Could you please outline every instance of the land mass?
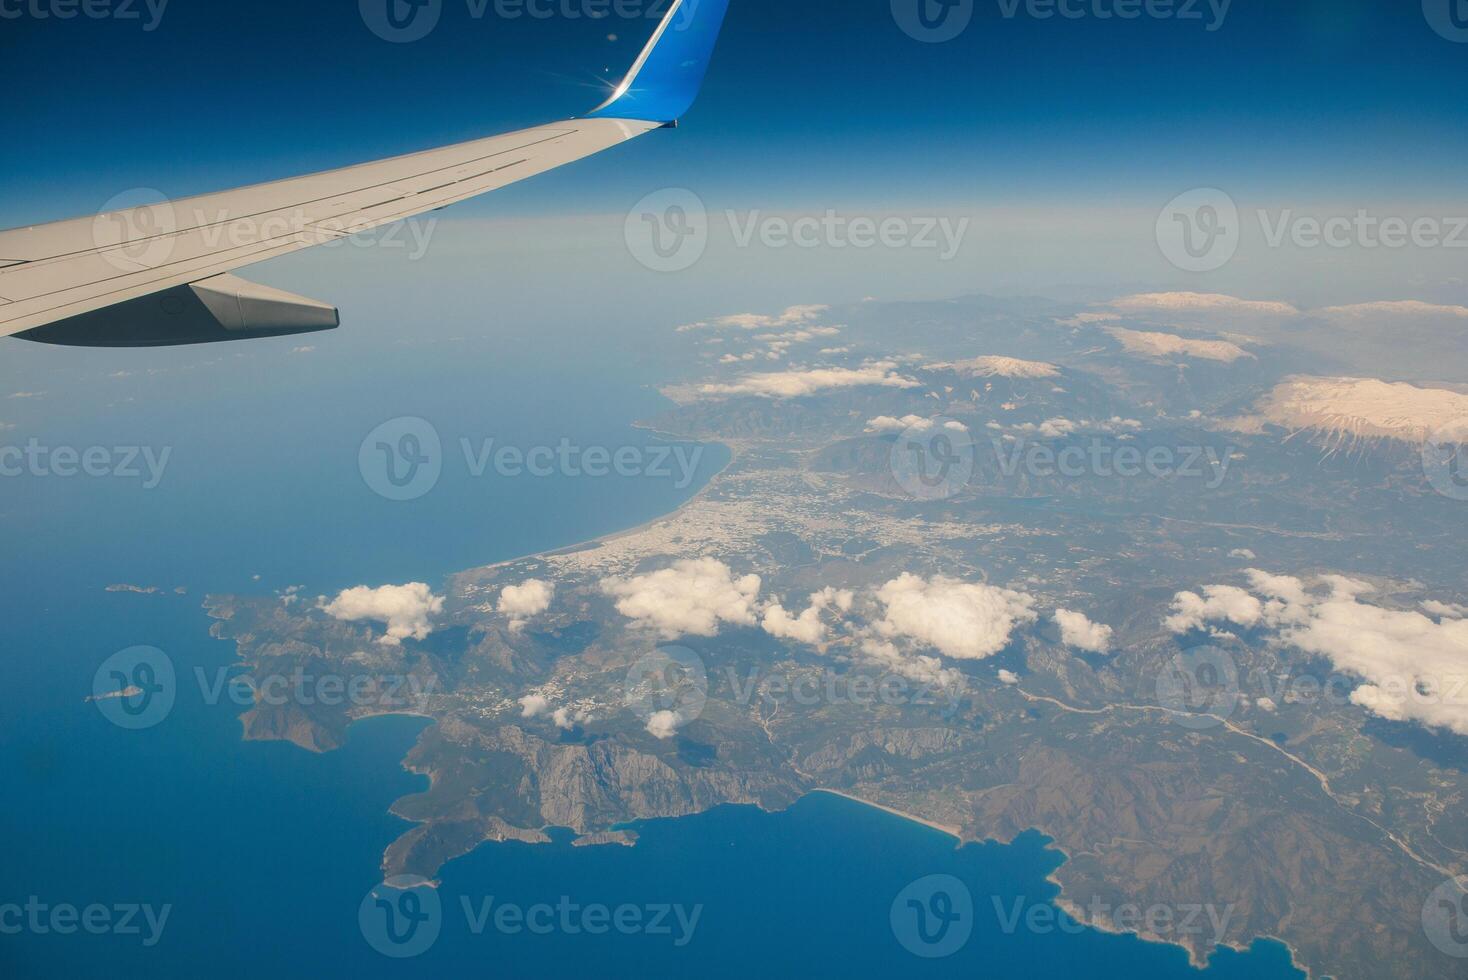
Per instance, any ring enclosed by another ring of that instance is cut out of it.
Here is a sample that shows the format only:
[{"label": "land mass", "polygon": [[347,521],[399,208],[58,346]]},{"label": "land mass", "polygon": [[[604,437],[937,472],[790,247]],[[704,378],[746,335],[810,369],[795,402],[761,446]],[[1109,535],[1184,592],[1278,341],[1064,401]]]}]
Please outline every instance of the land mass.
[{"label": "land mass", "polygon": [[[251,678],[334,675],[368,679],[348,703],[259,702],[241,718],[247,738],[286,739],[314,752],[337,748],[355,719],[405,711],[432,718],[404,763],[431,783],[392,808],[415,825],[385,852],[382,872],[430,877],[486,840],[547,841],[546,828],[569,827],[587,844],[633,842],[623,825],[736,803],[781,810],[810,792],[832,792],[925,823],[966,843],[1043,832],[1067,858],[1054,875],[1069,915],[1102,929],[1119,927],[1096,908],[1209,904],[1230,909],[1223,946],[1276,937],[1312,975],[1380,977],[1457,977],[1460,964],[1433,948],[1420,927],[1424,899],[1446,878],[1468,868],[1462,736],[1375,715],[1354,700],[1281,694],[1269,678],[1326,678],[1330,665],[1263,633],[1262,617],[1187,631],[1167,625],[1180,592],[1239,577],[1255,563],[1289,576],[1348,575],[1370,580],[1384,608],[1405,609],[1463,589],[1455,505],[1427,487],[1415,450],[1369,443],[1346,455],[1262,423],[1249,431],[1224,426],[1302,365],[1298,352],[1161,364],[1096,329],[1062,325],[1069,311],[973,301],[936,308],[864,307],[842,311],[841,348],[828,367],[753,376],[734,344],[805,343],[722,336],[710,359],[701,328],[689,330],[689,377],[668,391],[676,404],[646,425],[669,437],[731,446],[731,463],[680,510],[631,531],[450,576],[425,636],[386,638],[381,626],[288,597],[210,596],[205,606]],[[1237,674],[1228,700],[1202,710],[1178,705],[1163,682],[1185,643],[1219,647]],[[905,468],[910,443],[944,459],[953,447],[928,436],[963,429],[962,479],[935,489]],[[1091,453],[1080,474],[1012,461],[1015,444]],[[1124,448],[1174,452],[1173,469],[1127,474],[1102,463]],[[1215,938],[1152,930],[1144,938],[1180,944],[1203,965]],[[543,606],[517,614],[504,596],[532,582],[552,591]],[[961,599],[970,615],[949,630],[932,610]],[[1084,608],[1090,630],[1074,636],[1054,613]],[[918,356],[884,350],[896,322]],[[1174,457],[1194,450],[1202,468],[1190,476]],[[648,690],[650,657],[663,680]]]}]

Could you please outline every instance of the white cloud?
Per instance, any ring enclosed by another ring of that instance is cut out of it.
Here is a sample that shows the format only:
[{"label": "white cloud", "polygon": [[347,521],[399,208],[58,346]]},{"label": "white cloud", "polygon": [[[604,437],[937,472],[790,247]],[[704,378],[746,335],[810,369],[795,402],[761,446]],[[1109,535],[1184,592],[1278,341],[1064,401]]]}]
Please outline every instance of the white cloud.
[{"label": "white cloud", "polygon": [[696,386],[693,390],[694,396],[721,397],[745,395],[773,398],[791,398],[808,396],[825,390],[856,387],[880,387],[911,388],[921,386],[918,382],[895,373],[896,362],[878,360],[860,368],[824,368],[748,374],[731,383],[709,383]]},{"label": "white cloud", "polygon": [[[1262,617],[1280,643],[1326,658],[1335,668],[1365,681],[1351,693],[1352,702],[1385,719],[1411,721],[1468,735],[1468,620],[1448,617],[1435,621],[1417,610],[1396,610],[1360,601],[1373,590],[1370,584],[1335,575],[1318,576],[1309,584],[1300,578],[1249,570],[1252,589],[1268,598]],[[1437,607],[1452,608],[1451,604],[1429,599]]]},{"label": "white cloud", "polygon": [[769,315],[751,313],[735,314],[684,325],[677,328],[680,333],[705,328],[735,328],[748,330],[767,329],[804,324],[816,319],[829,310],[827,305],[809,304],[792,306],[779,314]]},{"label": "white cloud", "polygon": [[756,606],[761,583],[760,576],[751,574],[735,579],[728,565],[712,558],[679,560],[670,568],[628,578],[608,578],[601,583],[603,592],[617,598],[616,609],[640,627],[655,629],[667,640],[686,635],[715,636],[723,622],[748,627],[756,624]]},{"label": "white cloud", "polygon": [[528,579],[519,585],[505,586],[500,595],[497,606],[498,612],[510,618],[509,627],[511,631],[518,632],[525,627],[530,619],[542,613],[548,609],[554,596],[555,588],[553,584],[542,580]]},{"label": "white cloud", "polygon": [[1113,636],[1113,630],[1110,626],[1094,623],[1084,613],[1058,608],[1053,615],[1061,630],[1062,642],[1069,646],[1086,651],[1101,654],[1109,652]]},{"label": "white cloud", "polygon": [[1234,558],[1238,558],[1246,560],[1254,560],[1257,556],[1251,549],[1234,549],[1229,552],[1229,557]]},{"label": "white cloud", "polygon": [[1037,621],[1033,598],[1025,594],[984,584],[972,584],[941,576],[925,580],[908,572],[882,585],[876,596],[885,608],[884,618],[874,624],[877,634],[889,641],[935,649],[951,659],[983,659],[1001,651],[1009,642],[1012,633],[1018,625]]},{"label": "white cloud", "polygon": [[410,583],[405,585],[374,588],[360,586],[342,591],[334,600],[327,602],[323,596],[319,603],[321,609],[333,618],[344,621],[370,620],[386,624],[387,632],[378,642],[397,646],[404,638],[425,639],[433,630],[428,618],[443,611],[444,598],[433,595],[428,585],[421,583]]},{"label": "white cloud", "polygon": [[5,396],[9,399],[16,400],[23,400],[39,398],[44,396],[47,392],[21,391],[17,391]]},{"label": "white cloud", "polygon": [[854,604],[853,592],[828,587],[811,596],[810,606],[798,616],[791,616],[779,602],[771,605],[765,613],[761,627],[771,635],[815,646],[823,646],[830,632],[822,617],[823,612],[833,607],[841,612],[849,612]]},{"label": "white cloud", "polygon": [[1305,592],[1302,582],[1295,577],[1276,575],[1258,569],[1250,568],[1244,573],[1249,577],[1253,591],[1266,597],[1269,602],[1265,608],[1265,616],[1272,621],[1277,620],[1282,612],[1273,603],[1293,604],[1305,602]]},{"label": "white cloud", "polygon": [[1078,425],[1070,420],[1062,418],[1054,418],[1045,421],[1038,426],[1037,432],[1042,438],[1057,439],[1071,434],[1076,431]]},{"label": "white cloud", "polygon": [[571,730],[579,724],[584,724],[591,719],[589,713],[579,710],[574,710],[563,707],[555,710],[552,714],[552,720],[559,729],[566,730]]},{"label": "white cloud", "polygon": [[1461,619],[1468,618],[1468,606],[1443,602],[1436,600],[1428,600],[1421,603],[1423,610],[1429,614],[1441,618]]},{"label": "white cloud", "polygon": [[1170,333],[1137,331],[1119,328],[1108,328],[1107,332],[1121,343],[1126,352],[1144,357],[1159,358],[1183,356],[1229,363],[1245,358],[1254,358],[1252,354],[1232,342],[1189,339]]},{"label": "white cloud", "polygon": [[891,641],[882,639],[869,630],[862,638],[860,648],[863,653],[875,661],[892,674],[941,688],[961,688],[964,681],[963,673],[953,668],[945,667],[940,657],[915,653],[911,649],[901,650]]},{"label": "white cloud", "polygon": [[678,712],[670,710],[662,710],[652,714],[646,724],[646,732],[661,740],[670,739],[676,735],[679,727],[685,722]]},{"label": "white cloud", "polygon": [[[1046,439],[1058,439],[1080,432],[1092,432],[1119,436],[1123,438],[1130,438],[1131,434],[1142,430],[1144,426],[1139,420],[1114,417],[1107,420],[1082,420],[1078,421],[1057,417],[1038,423],[1022,423],[1011,427],[1012,432],[1037,435]],[[989,428],[1000,429],[1005,428],[997,423],[988,423]]]},{"label": "white cloud", "polygon": [[927,432],[936,426],[937,421],[910,414],[899,419],[889,416],[879,416],[868,421],[866,425],[866,430],[878,433],[901,432],[911,429],[920,432]]},{"label": "white cloud", "polygon": [[806,328],[787,332],[757,335],[755,339],[764,342],[777,342],[786,344],[799,343],[806,343],[818,338],[828,338],[838,336],[842,330],[840,326],[821,326]]},{"label": "white cloud", "polygon": [[999,680],[1006,685],[1014,685],[1019,683],[1020,678],[1014,672],[1001,668],[997,674]]},{"label": "white cloud", "polygon": [[525,695],[518,700],[522,710],[522,718],[528,719],[537,717],[546,713],[550,707],[550,700],[542,695]]},{"label": "white cloud", "polygon": [[1202,627],[1211,622],[1229,622],[1245,627],[1256,625],[1263,615],[1263,604],[1243,589],[1226,585],[1209,585],[1204,587],[1202,595],[1189,591],[1178,592],[1172,602],[1173,614],[1165,619],[1164,624],[1169,631],[1180,635]]},{"label": "white cloud", "polygon": [[1280,317],[1298,316],[1299,310],[1290,304],[1281,302],[1248,300],[1221,294],[1208,294],[1192,292],[1160,292],[1162,293],[1138,294],[1121,297],[1106,304],[1113,308],[1131,312],[1172,314],[1187,313],[1209,313],[1257,315]]}]

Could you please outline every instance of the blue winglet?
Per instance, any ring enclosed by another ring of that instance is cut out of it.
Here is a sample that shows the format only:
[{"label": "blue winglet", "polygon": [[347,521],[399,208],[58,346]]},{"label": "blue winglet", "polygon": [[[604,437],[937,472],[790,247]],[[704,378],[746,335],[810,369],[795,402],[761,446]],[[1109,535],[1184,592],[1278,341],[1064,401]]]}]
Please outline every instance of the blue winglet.
[{"label": "blue winglet", "polygon": [[587,118],[621,118],[673,124],[691,107],[702,85],[730,0],[675,0],[666,15],[628,74],[608,100],[587,114]]}]

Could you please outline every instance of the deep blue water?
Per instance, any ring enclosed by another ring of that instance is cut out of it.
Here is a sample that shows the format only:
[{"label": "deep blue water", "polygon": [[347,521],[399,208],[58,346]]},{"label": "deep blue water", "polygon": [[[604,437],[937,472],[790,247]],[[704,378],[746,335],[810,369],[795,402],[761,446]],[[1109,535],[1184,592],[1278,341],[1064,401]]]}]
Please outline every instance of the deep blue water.
[{"label": "deep blue water", "polygon": [[[1194,976],[1181,950],[1093,932],[1003,933],[990,902],[1045,904],[1055,891],[1043,881],[1059,859],[1039,838],[957,850],[945,835],[845,800],[815,796],[778,815],[733,806],[695,817],[644,824],[638,847],[487,845],[444,869],[441,938],[419,960],[389,961],[367,946],[357,908],[377,882],[380,853],[407,826],[387,812],[392,801],[423,786],[397,764],[425,722],[389,717],[355,725],[344,749],[318,757],[284,743],[244,743],[231,705],[207,705],[184,684],[174,712],[157,728],[135,733],[112,726],[85,700],[96,668],[111,652],[142,643],[166,650],[184,678],[228,664],[233,648],[210,638],[200,600],[209,591],[269,592],[294,583],[320,594],[351,585],[426,580],[466,567],[578,541],[665,513],[694,490],[652,480],[476,480],[447,465],[442,485],[426,500],[402,505],[374,497],[357,474],[356,451],[364,433],[386,418],[409,413],[432,419],[450,441],[460,433],[529,445],[570,436],[585,445],[646,442],[627,422],[657,409],[657,396],[609,375],[606,347],[567,355],[561,338],[526,339],[515,352],[495,351],[491,378],[483,350],[445,359],[403,354],[381,378],[360,364],[283,359],[269,371],[201,368],[172,376],[168,403],[107,394],[60,408],[32,431],[58,444],[154,441],[175,447],[169,478],[152,492],[114,481],[12,480],[1,485],[0,648],[0,902],[172,906],[160,943],[146,950],[137,936],[0,935],[0,977],[485,976],[489,977],[632,976],[679,971],[701,976]],[[642,934],[548,936],[469,931],[460,898],[532,905],[566,896],[579,903],[701,906],[690,943]],[[974,897],[973,937],[950,959],[919,960],[899,946],[888,918],[893,898],[911,881],[940,872],[958,877]],[[1220,952],[1210,977],[1291,977],[1282,947],[1266,943],[1248,956]],[[186,596],[105,593],[113,581],[188,589]],[[711,449],[700,474],[704,480],[725,458]]]}]

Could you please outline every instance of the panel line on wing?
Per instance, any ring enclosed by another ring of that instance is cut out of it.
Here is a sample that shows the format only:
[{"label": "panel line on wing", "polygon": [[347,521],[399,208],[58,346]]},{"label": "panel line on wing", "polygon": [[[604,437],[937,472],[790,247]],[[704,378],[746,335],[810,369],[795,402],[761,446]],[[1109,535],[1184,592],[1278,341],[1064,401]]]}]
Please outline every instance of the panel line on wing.
[{"label": "panel line on wing", "polygon": [[[356,215],[366,216],[370,221],[351,231],[322,227],[321,221],[312,221],[298,228],[288,229],[277,235],[240,245],[234,249],[181,258],[175,261],[155,266],[143,266],[130,270],[120,270],[118,274],[93,281],[98,284],[133,277],[140,273],[163,272],[184,267],[202,258],[228,255],[232,251],[250,255],[256,254],[251,249],[262,246],[267,250],[279,247],[275,243],[285,242],[294,247],[307,247],[313,243],[302,240],[301,236],[308,232],[346,238],[427,210],[451,204],[479,193],[473,190],[430,199],[428,204],[405,197],[390,199],[353,211],[320,219],[328,221]],[[523,159],[469,176],[438,188],[457,187],[528,162],[531,158]],[[28,297],[28,301],[38,301],[66,293],[78,287],[69,284],[58,289]],[[404,207],[384,214],[368,214],[370,210],[400,202],[411,202]],[[204,230],[206,225],[174,234],[179,236]],[[39,312],[65,308],[67,302]],[[132,242],[119,248],[136,246],[137,242]],[[414,197],[427,197],[428,191]]]},{"label": "panel line on wing", "polygon": [[[476,164],[507,154],[540,146],[583,131],[575,128],[555,130],[547,137],[493,152],[403,176],[277,207],[237,215],[233,214],[173,231],[145,237],[130,239],[119,246],[133,247],[224,225],[263,217],[280,212],[329,202],[335,199],[393,185]],[[94,247],[48,256],[43,259],[22,261],[18,265],[39,266],[98,252]],[[524,163],[530,158],[523,159],[459,179],[468,180]],[[401,196],[366,206],[354,208],[340,213],[347,214],[403,200]],[[184,199],[173,204],[185,204],[189,199]],[[364,168],[373,164],[356,165]]]}]

